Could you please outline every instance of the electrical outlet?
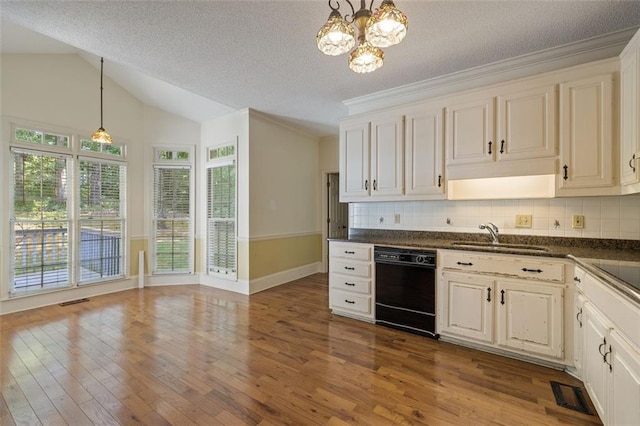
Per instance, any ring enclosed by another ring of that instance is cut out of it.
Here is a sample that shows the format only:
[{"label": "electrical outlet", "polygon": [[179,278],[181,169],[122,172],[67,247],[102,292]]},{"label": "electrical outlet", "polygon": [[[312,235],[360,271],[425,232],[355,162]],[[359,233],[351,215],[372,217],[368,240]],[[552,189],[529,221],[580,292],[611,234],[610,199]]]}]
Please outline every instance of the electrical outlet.
[{"label": "electrical outlet", "polygon": [[532,226],[532,215],[516,215],[515,227],[518,228],[531,228]]},{"label": "electrical outlet", "polygon": [[400,214],[396,213],[395,215],[394,213],[394,222],[395,224],[399,224],[400,222]]},{"label": "electrical outlet", "polygon": [[572,228],[575,229],[583,229],[584,227],[584,215],[573,215],[572,222]]}]

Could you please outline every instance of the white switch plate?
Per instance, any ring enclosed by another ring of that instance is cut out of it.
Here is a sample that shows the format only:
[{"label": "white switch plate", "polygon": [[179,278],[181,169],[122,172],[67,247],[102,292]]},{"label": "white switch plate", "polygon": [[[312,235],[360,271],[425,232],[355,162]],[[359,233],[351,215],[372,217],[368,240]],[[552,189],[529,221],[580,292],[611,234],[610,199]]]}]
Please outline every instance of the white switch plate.
[{"label": "white switch plate", "polygon": [[575,229],[584,229],[584,215],[573,215],[572,220],[572,228]]},{"label": "white switch plate", "polygon": [[394,222],[395,224],[399,224],[400,222],[400,214],[396,213],[395,215],[394,213]]}]

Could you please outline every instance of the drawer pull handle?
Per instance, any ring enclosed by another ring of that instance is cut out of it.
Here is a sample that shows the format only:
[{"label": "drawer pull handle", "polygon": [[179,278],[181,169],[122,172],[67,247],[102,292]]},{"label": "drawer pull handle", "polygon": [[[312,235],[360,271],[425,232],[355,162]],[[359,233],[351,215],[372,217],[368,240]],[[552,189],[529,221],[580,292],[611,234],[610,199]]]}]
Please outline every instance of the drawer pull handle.
[{"label": "drawer pull handle", "polygon": [[505,290],[501,290],[501,302],[500,302],[503,306],[505,303]]},{"label": "drawer pull handle", "polygon": [[525,272],[530,272],[541,273],[544,272],[540,269],[532,269],[522,268],[522,271]]},{"label": "drawer pull handle", "polygon": [[349,251],[345,250],[344,253],[347,254],[355,254],[355,251]]},{"label": "drawer pull handle", "polygon": [[611,373],[612,369],[612,366],[610,362],[608,361],[607,360],[607,355],[611,354],[612,350],[611,345],[609,345],[609,349],[608,352],[604,353],[603,358],[603,362],[609,366],[609,370]]},{"label": "drawer pull handle", "polygon": [[500,151],[501,155],[502,153],[503,155],[504,151],[505,140],[501,140]]},{"label": "drawer pull handle", "polygon": [[345,266],[344,269],[347,270],[353,270],[351,271],[355,270],[355,267],[351,267]]},{"label": "drawer pull handle", "polygon": [[606,338],[603,338],[603,344],[602,342],[599,346],[599,351],[600,355],[604,357],[606,355],[602,352],[602,348],[607,345]]},{"label": "drawer pull handle", "polygon": [[442,175],[439,175],[438,178],[438,185],[436,186],[440,187],[442,186],[441,182],[442,178]]},{"label": "drawer pull handle", "polygon": [[582,307],[580,307],[576,315],[576,319],[579,324],[579,326],[581,329],[583,325],[582,320]]},{"label": "drawer pull handle", "polygon": [[491,288],[489,288],[491,287],[487,288],[487,302],[491,302]]},{"label": "drawer pull handle", "polygon": [[581,283],[581,279],[580,278],[576,276],[576,277],[573,278],[574,281],[580,283]]},{"label": "drawer pull handle", "polygon": [[463,266],[472,266],[473,264],[474,263],[457,262],[458,265]]},{"label": "drawer pull handle", "polygon": [[345,299],[345,302],[349,304],[355,304],[355,301],[350,301],[352,300]]},{"label": "drawer pull handle", "polygon": [[365,180],[365,185],[364,183],[365,190],[368,190],[369,189],[368,184],[368,180]]},{"label": "drawer pull handle", "polygon": [[343,283],[347,286],[353,286],[351,287],[355,286],[355,283],[344,282],[346,283]]},{"label": "drawer pull handle", "polygon": [[488,144],[488,154],[491,155],[492,153],[492,141],[489,141]]},{"label": "drawer pull handle", "polygon": [[563,166],[564,172],[563,180],[568,180],[568,166],[566,165]]},{"label": "drawer pull handle", "polygon": [[636,155],[634,154],[633,154],[631,159],[630,159],[628,164],[631,169],[632,167],[632,170],[635,174],[636,169],[634,165],[632,164],[635,159],[636,159]]}]

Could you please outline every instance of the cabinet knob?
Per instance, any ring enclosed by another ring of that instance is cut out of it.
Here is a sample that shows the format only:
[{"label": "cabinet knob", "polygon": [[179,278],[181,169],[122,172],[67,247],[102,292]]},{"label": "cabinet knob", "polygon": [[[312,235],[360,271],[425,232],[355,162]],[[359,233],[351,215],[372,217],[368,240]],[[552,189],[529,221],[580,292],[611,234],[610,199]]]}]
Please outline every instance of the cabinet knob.
[{"label": "cabinet knob", "polygon": [[575,276],[573,279],[575,282],[580,283],[581,283],[581,279],[579,277]]}]

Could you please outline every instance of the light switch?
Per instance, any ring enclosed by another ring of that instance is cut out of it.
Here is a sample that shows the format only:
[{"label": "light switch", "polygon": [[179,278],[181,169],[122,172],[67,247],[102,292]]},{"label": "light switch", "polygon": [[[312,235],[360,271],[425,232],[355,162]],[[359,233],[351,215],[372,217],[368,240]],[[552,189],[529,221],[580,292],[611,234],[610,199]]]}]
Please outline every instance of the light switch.
[{"label": "light switch", "polygon": [[572,228],[575,229],[583,229],[584,227],[584,215],[573,215],[572,222]]},{"label": "light switch", "polygon": [[518,228],[531,228],[532,226],[532,215],[516,215],[515,227]]}]

